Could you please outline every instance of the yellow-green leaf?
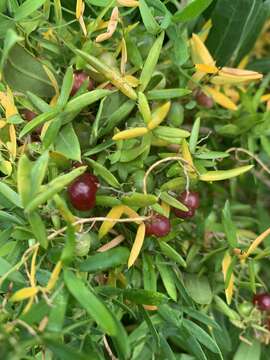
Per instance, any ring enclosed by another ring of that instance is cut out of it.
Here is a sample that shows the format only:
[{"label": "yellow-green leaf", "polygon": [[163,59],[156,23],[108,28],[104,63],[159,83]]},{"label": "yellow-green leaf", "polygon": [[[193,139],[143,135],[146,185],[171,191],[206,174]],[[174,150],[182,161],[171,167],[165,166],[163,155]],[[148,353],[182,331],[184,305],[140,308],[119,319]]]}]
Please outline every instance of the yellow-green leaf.
[{"label": "yellow-green leaf", "polygon": [[140,136],[142,136],[148,132],[148,129],[144,127],[137,127],[139,128],[130,129],[122,131],[113,136],[112,140],[122,140],[134,138]]},{"label": "yellow-green leaf", "polygon": [[145,224],[143,223],[141,223],[138,228],[135,240],[132,247],[128,262],[128,268],[130,268],[135,262],[139,254],[143,244],[145,236]]},{"label": "yellow-green leaf", "polygon": [[116,220],[116,222],[115,222],[111,220],[105,220],[102,224],[99,230],[99,237],[100,239],[106,235],[113,227],[117,221],[122,215],[125,207],[123,205],[120,205],[113,207],[109,212],[106,217],[110,219]]},{"label": "yellow-green leaf", "polygon": [[240,175],[252,169],[253,167],[253,165],[246,165],[248,166],[243,166],[236,168],[228,170],[221,170],[213,171],[209,171],[205,173],[200,175],[199,178],[202,181],[206,181],[210,182],[215,181],[219,181],[229,179]]},{"label": "yellow-green leaf", "polygon": [[22,301],[36,295],[38,293],[39,289],[38,287],[28,287],[21,289],[15,292],[9,300],[15,302]]},{"label": "yellow-green leaf", "polygon": [[219,91],[215,89],[208,86],[204,86],[203,89],[206,93],[206,94],[211,96],[217,104],[218,104],[225,108],[230,110],[235,111],[237,110],[237,106],[225,95]]},{"label": "yellow-green leaf", "polygon": [[[234,274],[232,273],[230,277],[229,283],[226,289],[225,290],[226,299],[228,304],[230,304],[232,299],[234,287]],[[230,266],[232,260],[230,254],[227,252],[226,252],[222,262],[222,270],[224,278],[224,282],[225,281],[227,277],[227,273]]]}]

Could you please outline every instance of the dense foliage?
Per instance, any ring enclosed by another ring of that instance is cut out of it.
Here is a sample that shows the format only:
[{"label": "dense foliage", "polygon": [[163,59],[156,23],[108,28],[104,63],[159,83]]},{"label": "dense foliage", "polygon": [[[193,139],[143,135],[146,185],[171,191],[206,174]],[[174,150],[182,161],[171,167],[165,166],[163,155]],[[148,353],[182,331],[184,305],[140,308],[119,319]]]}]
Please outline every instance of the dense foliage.
[{"label": "dense foliage", "polygon": [[270,316],[269,257],[270,253],[269,204],[270,147],[269,38],[270,1],[256,0],[83,0],[1,0],[0,6],[0,358],[4,360],[36,359],[41,360],[155,359],[182,360],[269,360]]}]

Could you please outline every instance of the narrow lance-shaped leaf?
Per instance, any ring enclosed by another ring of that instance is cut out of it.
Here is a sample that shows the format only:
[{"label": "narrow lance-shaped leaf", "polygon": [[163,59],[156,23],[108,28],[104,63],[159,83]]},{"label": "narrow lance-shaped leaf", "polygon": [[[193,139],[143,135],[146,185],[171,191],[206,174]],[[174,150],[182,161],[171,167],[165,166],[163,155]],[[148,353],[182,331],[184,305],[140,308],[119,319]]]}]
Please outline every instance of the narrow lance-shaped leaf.
[{"label": "narrow lance-shaped leaf", "polygon": [[201,181],[210,181],[208,182],[215,181],[219,181],[229,179],[240,175],[252,169],[253,167],[253,165],[246,165],[248,166],[244,166],[236,168],[229,170],[225,170],[209,171],[205,173],[200,175],[199,177]]},{"label": "narrow lance-shaped leaf", "polygon": [[112,219],[116,220],[116,222],[109,220],[105,220],[102,224],[99,230],[99,237],[100,239],[106,235],[113,227],[117,221],[122,215],[124,211],[124,207],[123,205],[119,205],[114,207],[109,211],[109,212],[106,217],[110,219]]},{"label": "narrow lance-shaped leaf", "polygon": [[128,262],[128,267],[130,268],[135,262],[139,254],[143,244],[145,235],[145,224],[143,223],[141,223],[138,228],[135,239],[133,244]]},{"label": "narrow lance-shaped leaf", "polygon": [[80,175],[86,170],[86,169],[85,165],[81,167],[73,170],[69,173],[64,175],[61,175],[52,180],[49,184],[45,185],[42,192],[37,195],[27,206],[25,210],[26,212],[30,212],[34,210],[40,205],[44,203],[48,200],[52,198],[55,194],[61,191],[64,187],[70,183]]},{"label": "narrow lance-shaped leaf", "polygon": [[[234,288],[234,275],[232,272],[229,278],[228,286],[225,289],[226,299],[228,304],[230,305],[232,300]],[[228,271],[232,261],[230,254],[227,252],[226,252],[223,259],[222,264],[222,270],[224,278],[224,282],[226,280],[228,275]]]}]

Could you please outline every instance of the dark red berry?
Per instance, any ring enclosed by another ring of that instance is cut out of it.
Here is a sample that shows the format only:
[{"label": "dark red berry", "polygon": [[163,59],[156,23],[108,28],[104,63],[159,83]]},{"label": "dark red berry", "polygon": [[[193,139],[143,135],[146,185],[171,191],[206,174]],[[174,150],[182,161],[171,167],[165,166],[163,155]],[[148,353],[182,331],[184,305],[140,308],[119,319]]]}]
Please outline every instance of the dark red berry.
[{"label": "dark red berry", "polygon": [[203,107],[206,108],[210,109],[211,108],[214,106],[214,102],[212,98],[204,93],[203,91],[199,90],[197,90],[195,96],[196,102]]},{"label": "dark red berry", "polygon": [[[30,121],[34,119],[37,115],[36,113],[30,110],[25,108],[26,109],[21,110],[21,112],[20,112],[22,116],[26,121]],[[39,135],[41,134],[42,130],[42,126],[38,126],[33,132],[32,135],[32,139],[35,140],[39,140]]]},{"label": "dark red berry", "polygon": [[146,234],[149,235],[153,235],[157,237],[162,237],[168,235],[171,229],[171,227],[170,222],[168,218],[162,215],[156,214],[157,215],[153,215],[146,223]]},{"label": "dark red berry", "polygon": [[199,207],[200,203],[199,194],[200,193],[188,191],[190,192],[185,191],[183,192],[182,192],[178,198],[178,200],[182,203],[189,209],[187,212],[174,208],[174,212],[177,217],[182,218],[190,218],[194,216],[195,212],[195,210]]},{"label": "dark red berry", "polygon": [[179,197],[179,201],[181,202],[189,208],[195,209],[199,208],[200,204],[199,192],[187,191],[185,191],[181,193]]},{"label": "dark red berry", "polygon": [[89,83],[87,88],[89,91],[93,89],[94,86],[93,82],[89,77],[89,75],[82,71],[75,71],[73,75],[73,85],[70,95],[71,93],[71,96],[75,95],[86,79]]},{"label": "dark red berry", "polygon": [[21,113],[24,119],[28,121],[30,121],[34,119],[37,115],[36,113],[28,109],[25,109],[21,110]]},{"label": "dark red berry", "polygon": [[176,215],[176,217],[184,219],[185,218],[189,218],[193,217],[195,213],[195,209],[190,209],[186,212],[183,211],[179,209],[174,208],[173,210],[175,215]]},{"label": "dark red berry", "polygon": [[82,211],[86,211],[92,209],[95,205],[96,198],[96,194],[98,187],[98,180],[94,175],[89,173],[85,173],[78,177],[74,182],[69,185],[68,190],[68,195],[71,203],[75,209]]},{"label": "dark red berry", "polygon": [[270,309],[270,294],[268,293],[260,293],[262,294],[258,294],[254,295],[253,299],[253,303],[259,310],[264,311],[269,311]]}]

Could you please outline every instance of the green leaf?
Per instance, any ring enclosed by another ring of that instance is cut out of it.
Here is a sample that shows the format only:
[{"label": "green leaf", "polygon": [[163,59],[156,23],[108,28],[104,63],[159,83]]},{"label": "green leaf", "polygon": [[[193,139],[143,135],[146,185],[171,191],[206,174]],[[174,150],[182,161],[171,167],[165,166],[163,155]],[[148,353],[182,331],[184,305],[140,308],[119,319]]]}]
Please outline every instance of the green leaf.
[{"label": "green leaf", "polygon": [[110,250],[92,255],[82,262],[79,267],[80,271],[91,272],[103,271],[123,265],[126,265],[129,257],[129,251],[126,247],[122,247],[118,246],[118,247]]},{"label": "green leaf", "polygon": [[49,161],[49,155],[48,151],[45,151],[35,162],[32,167],[31,172],[31,194],[35,194],[40,191],[40,188],[44,179],[46,175]]},{"label": "green leaf", "polygon": [[161,89],[148,91],[146,95],[148,100],[165,100],[182,97],[187,95],[191,93],[191,91],[187,89],[176,88],[174,89]]},{"label": "green leaf", "polygon": [[[7,278],[12,281],[16,282],[17,283],[25,284],[25,280],[21,273],[19,271],[15,271],[10,273]],[[4,258],[0,257],[0,276],[2,276],[6,274],[12,267],[12,265],[7,261]]]},{"label": "green leaf", "polygon": [[15,21],[20,21],[25,18],[32,14],[34,12],[44,4],[46,0],[25,0],[16,10],[15,17]]},{"label": "green leaf", "polygon": [[174,197],[170,195],[166,192],[162,192],[160,195],[161,200],[168,204],[169,205],[180,210],[184,211],[188,211],[188,208],[178,200]]},{"label": "green leaf", "polygon": [[192,0],[182,9],[176,12],[173,17],[173,21],[177,23],[178,22],[182,22],[191,20],[196,18],[197,17],[211,4],[213,0]]},{"label": "green leaf", "polygon": [[168,299],[163,293],[146,290],[140,289],[124,289],[122,293],[124,297],[128,300],[138,304],[153,305],[159,305],[164,303],[168,301]]},{"label": "green leaf", "polygon": [[222,212],[222,222],[226,236],[226,237],[231,248],[236,248],[237,246],[237,229],[231,218],[230,205],[228,199],[225,204],[224,208]]},{"label": "green leaf", "polygon": [[190,136],[189,143],[189,147],[191,154],[193,154],[195,153],[198,140],[200,127],[200,118],[197,118],[194,123],[192,129]]},{"label": "green leaf", "polygon": [[108,184],[119,189],[120,185],[118,181],[114,175],[102,165],[99,163],[91,159],[87,158],[87,161],[90,165],[95,171],[97,175],[101,176]]},{"label": "green leaf", "polygon": [[4,40],[4,45],[1,58],[0,69],[2,71],[5,61],[8,56],[9,52],[14,45],[18,42],[23,40],[23,38],[18,35],[13,29],[8,29]]},{"label": "green leaf", "polygon": [[67,287],[69,291],[79,303],[95,321],[101,328],[104,332],[113,337],[116,343],[120,353],[121,357],[128,358],[130,353],[128,338],[125,330],[120,322],[107,307],[96,295],[92,289],[87,288],[82,280],[78,278],[69,270],[64,270],[64,280]]},{"label": "green leaf", "polygon": [[187,266],[186,262],[178,252],[168,244],[165,242],[159,242],[159,245],[161,249],[162,253],[172,260],[179,264],[181,266],[186,268]]},{"label": "green leaf", "polygon": [[268,0],[263,2],[259,1],[256,1],[252,13],[247,22],[245,31],[243,31],[241,39],[239,42],[237,50],[235,51],[237,56],[235,62],[237,65],[244,57],[246,55],[251,51],[257,39],[260,34],[263,27],[270,14],[270,1]]},{"label": "green leaf", "polygon": [[139,89],[142,93],[145,90],[150,81],[158,61],[161,51],[164,39],[165,34],[163,31],[156,40],[152,46],[150,50],[146,60],[143,67],[140,78],[140,85]]},{"label": "green leaf", "polygon": [[60,153],[64,155],[67,159],[75,160],[80,162],[81,160],[81,154],[80,143],[71,123],[65,125],[58,134],[55,140],[55,150]]},{"label": "green leaf", "polygon": [[105,332],[111,336],[117,336],[118,326],[115,320],[110,311],[103,302],[96,295],[93,290],[86,287],[82,280],[78,278],[69,270],[64,270],[64,280],[67,287],[69,291],[75,298],[79,303],[95,321]]},{"label": "green leaf", "polygon": [[44,223],[40,215],[35,211],[35,212],[30,213],[28,216],[28,220],[31,226],[32,230],[33,233],[35,237],[41,245],[42,247],[46,249],[48,245],[48,241],[47,237],[46,228]]},{"label": "green leaf", "polygon": [[196,303],[204,305],[209,304],[211,303],[213,295],[210,286],[208,279],[204,276],[198,277],[198,275],[188,274],[186,274],[184,280],[186,287],[187,292],[188,292],[191,297]]},{"label": "green leaf", "polygon": [[123,196],[121,199],[123,203],[123,204],[133,207],[131,206],[138,207],[144,207],[152,205],[157,203],[158,199],[155,195],[148,194],[144,194],[135,192],[131,195]]},{"label": "green leaf", "polygon": [[237,350],[235,356],[234,354],[233,360],[260,360],[261,358],[261,344],[257,341],[253,339],[252,340],[252,345],[248,345],[247,343],[243,342],[241,342]]},{"label": "green leaf", "polygon": [[36,196],[32,201],[30,201],[25,210],[25,211],[29,213],[34,210],[40,205],[44,203],[48,200],[52,198],[55,194],[59,192],[66,186],[74,180],[86,170],[86,167],[81,167],[71,171],[71,172],[67,174],[61,175],[55,178],[49,183],[45,185],[44,186],[43,191]]},{"label": "green leaf", "polygon": [[1,194],[14,205],[17,207],[23,208],[22,207],[21,200],[18,194],[6,184],[4,182],[0,182],[0,194]]},{"label": "green leaf", "polygon": [[50,337],[46,337],[44,341],[45,343],[54,355],[59,359],[72,360],[76,359],[77,360],[89,360],[90,358],[94,360],[99,360],[101,359],[90,350],[90,353],[84,354],[71,347],[57,341],[49,338]]},{"label": "green leaf", "polygon": [[5,80],[12,90],[21,92],[25,93],[29,91],[41,97],[52,97],[54,94],[54,89],[43,67],[41,62],[34,57],[20,45],[16,44],[10,51],[4,66],[3,72]]},{"label": "green leaf", "polygon": [[68,226],[66,234],[66,242],[63,250],[61,256],[61,261],[66,265],[67,265],[73,260],[75,249],[75,230],[73,226],[69,225]]},{"label": "green leaf", "polygon": [[140,0],[139,3],[139,8],[142,19],[145,26],[147,30],[150,34],[156,34],[160,31],[160,27],[158,23],[156,21],[152,13],[145,0]]},{"label": "green leaf", "polygon": [[213,25],[206,41],[206,45],[219,66],[224,66],[230,59],[237,48],[239,43],[246,32],[252,32],[253,28],[248,28],[248,24],[250,20],[254,15],[254,12],[258,3],[258,0],[240,0],[232,2],[231,0],[225,0],[221,1],[218,1],[213,12],[212,13],[211,18]]},{"label": "green leaf", "polygon": [[186,329],[186,330],[192,334],[196,337],[198,341],[211,351],[213,352],[221,355],[220,358],[223,359],[220,350],[218,346],[214,340],[208,333],[195,323],[187,319],[183,319],[183,325]]},{"label": "green leaf", "polygon": [[172,269],[165,263],[164,259],[160,256],[159,257],[158,255],[156,264],[158,269],[164,286],[167,292],[171,299],[172,299],[177,302],[177,292],[175,284],[175,277]]}]

